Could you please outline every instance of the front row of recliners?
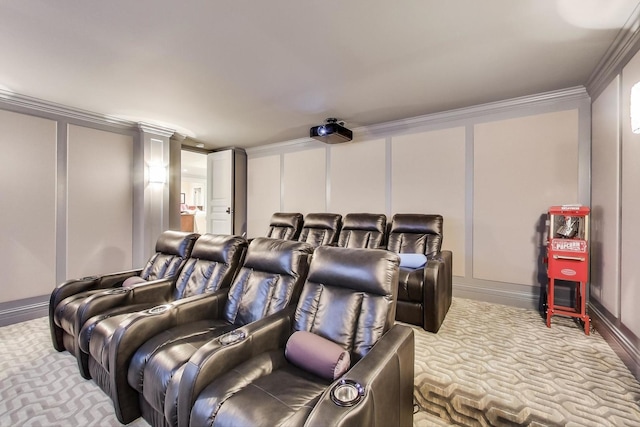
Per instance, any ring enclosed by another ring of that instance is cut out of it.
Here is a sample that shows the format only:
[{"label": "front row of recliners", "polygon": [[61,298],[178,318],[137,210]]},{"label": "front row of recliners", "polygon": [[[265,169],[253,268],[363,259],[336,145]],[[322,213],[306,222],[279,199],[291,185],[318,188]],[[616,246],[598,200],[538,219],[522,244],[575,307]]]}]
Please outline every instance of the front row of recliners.
[{"label": "front row of recliners", "polygon": [[414,346],[412,329],[394,323],[398,288],[399,256],[388,251],[326,247],[313,248],[308,243],[258,237],[250,242],[236,236],[197,235],[165,231],[156,245],[155,261],[164,260],[163,265],[183,264],[178,274],[159,279],[158,275],[143,277],[146,269],[63,283],[52,293],[50,308],[51,334],[57,350],[67,349],[76,356],[83,376],[91,378],[112,398],[117,418],[125,424],[142,415],[153,426],[346,425],[412,425]]}]

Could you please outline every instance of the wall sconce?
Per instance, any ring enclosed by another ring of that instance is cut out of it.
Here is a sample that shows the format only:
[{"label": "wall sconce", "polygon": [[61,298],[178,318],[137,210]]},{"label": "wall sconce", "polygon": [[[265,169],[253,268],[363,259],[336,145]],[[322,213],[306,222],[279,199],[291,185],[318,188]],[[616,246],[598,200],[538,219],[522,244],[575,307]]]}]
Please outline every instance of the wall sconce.
[{"label": "wall sconce", "polygon": [[632,132],[636,134],[640,134],[640,82],[635,83],[631,88],[630,107],[630,112],[631,124]]},{"label": "wall sconce", "polygon": [[154,165],[149,165],[149,183],[159,183],[163,184],[167,182],[167,177],[166,168],[162,165],[156,164],[152,164]]}]

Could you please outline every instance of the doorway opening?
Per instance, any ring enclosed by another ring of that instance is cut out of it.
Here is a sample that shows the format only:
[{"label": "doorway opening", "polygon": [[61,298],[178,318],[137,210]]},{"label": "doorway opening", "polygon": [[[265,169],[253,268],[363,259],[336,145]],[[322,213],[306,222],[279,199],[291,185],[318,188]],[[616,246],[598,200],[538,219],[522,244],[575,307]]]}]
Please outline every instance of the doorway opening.
[{"label": "doorway opening", "polygon": [[207,223],[206,219],[207,207],[207,154],[185,150],[181,150],[181,188],[180,193],[181,230],[203,234],[207,233]]}]

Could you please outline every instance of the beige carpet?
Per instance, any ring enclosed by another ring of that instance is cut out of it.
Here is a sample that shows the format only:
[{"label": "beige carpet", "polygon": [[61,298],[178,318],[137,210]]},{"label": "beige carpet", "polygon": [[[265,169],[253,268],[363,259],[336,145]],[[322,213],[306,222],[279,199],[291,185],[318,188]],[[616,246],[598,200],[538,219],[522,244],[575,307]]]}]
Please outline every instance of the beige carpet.
[{"label": "beige carpet", "polygon": [[[438,334],[430,334],[416,327],[416,366],[415,397],[420,409],[414,416],[415,426],[483,425],[580,426],[640,426],[640,385],[599,335],[595,333],[588,337],[569,319],[554,317],[552,329],[547,329],[538,312],[455,298],[451,310]],[[118,426],[110,401],[95,384],[80,377],[74,358],[65,352],[59,353],[52,348],[46,317],[0,328],[0,426]],[[140,418],[129,425],[136,427],[146,427],[147,423]]]}]

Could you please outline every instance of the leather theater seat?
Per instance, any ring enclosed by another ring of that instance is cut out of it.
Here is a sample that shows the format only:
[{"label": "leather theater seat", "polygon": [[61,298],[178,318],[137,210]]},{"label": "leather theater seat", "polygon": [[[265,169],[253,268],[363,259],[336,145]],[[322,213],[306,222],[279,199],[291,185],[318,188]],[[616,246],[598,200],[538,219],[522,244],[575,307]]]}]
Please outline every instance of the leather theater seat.
[{"label": "leather theater seat", "polygon": [[384,249],[386,242],[386,216],[382,214],[356,213],[349,213],[343,219],[343,224],[339,236],[337,245],[340,247],[353,248],[363,248]]},{"label": "leather theater seat", "polygon": [[334,244],[337,241],[341,226],[341,221],[342,217],[340,214],[322,213],[308,213],[304,219],[304,224],[298,240],[304,242],[308,243],[315,247]]},{"label": "leather theater seat", "polygon": [[438,332],[452,302],[452,251],[441,251],[442,241],[443,219],[442,215],[408,214],[396,214],[392,219],[387,246],[388,250],[404,255],[424,255],[424,263],[420,266],[405,266],[402,259],[400,268],[397,312],[396,319],[403,322],[421,326],[428,332]]},{"label": "leather theater seat", "polygon": [[[313,249],[310,245],[298,242],[265,238],[255,238],[249,245],[243,264],[237,273],[229,290],[181,300],[157,310],[149,310],[116,325],[103,320],[97,324],[90,342],[90,352],[92,356],[92,372],[100,371],[108,374],[110,381],[105,383],[112,398],[117,418],[125,424],[141,415],[151,424],[155,426],[174,424],[176,416],[176,397],[166,390],[172,377],[179,377],[181,368],[193,353],[205,343],[239,327],[271,315],[296,302],[308,271],[309,262]],[[170,418],[171,423],[165,422],[165,413]]]},{"label": "leather theater seat", "polygon": [[176,231],[166,231],[161,234],[156,242],[155,251],[143,269],[132,270],[65,281],[56,287],[51,294],[49,306],[49,320],[51,336],[54,348],[58,351],[67,350],[76,357],[80,371],[85,378],[89,378],[89,374],[82,360],[82,353],[79,348],[78,337],[81,328],[88,317],[80,309],[83,303],[94,294],[101,293],[109,289],[120,289],[127,280],[136,282],[151,281],[162,279],[175,279],[181,270],[190,254],[199,234]]},{"label": "leather theater seat", "polygon": [[272,215],[268,229],[265,237],[276,239],[291,240],[297,240],[303,225],[303,215],[300,213],[285,213],[279,212]]},{"label": "leather theater seat", "polygon": [[[413,413],[414,338],[412,328],[394,323],[398,274],[398,256],[387,251],[372,249],[351,249],[323,246],[316,248],[311,264],[309,275],[296,308],[286,310],[263,322],[241,328],[247,337],[229,345],[213,340],[200,349],[185,366],[178,388],[178,402],[179,426],[247,426],[251,425],[324,426],[411,426]],[[335,356],[323,356],[336,350],[340,354],[334,369]],[[305,345],[305,339],[311,339],[317,345]],[[343,399],[340,404],[334,403],[333,397]],[[323,368],[330,361],[328,370]]]},{"label": "leather theater seat", "polygon": [[[205,234],[198,239],[189,258],[177,279],[152,282],[128,288],[125,292],[98,294],[87,300],[84,304],[83,310],[90,312],[101,312],[87,320],[81,330],[79,337],[80,350],[85,354],[86,368],[97,385],[114,400],[115,392],[118,388],[118,381],[126,383],[126,367],[117,363],[111,365],[109,359],[109,350],[113,335],[119,326],[129,319],[136,316],[144,316],[144,310],[182,300],[192,300],[200,296],[205,296],[221,289],[226,292],[239,268],[247,247],[246,239],[236,236]],[[129,347],[126,357],[130,358],[135,348]]]}]

